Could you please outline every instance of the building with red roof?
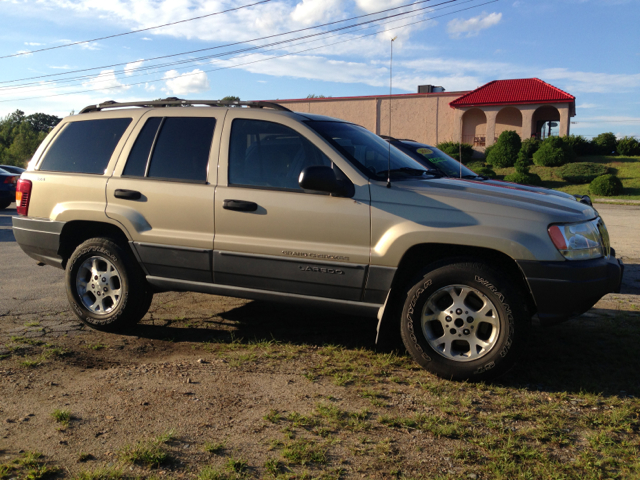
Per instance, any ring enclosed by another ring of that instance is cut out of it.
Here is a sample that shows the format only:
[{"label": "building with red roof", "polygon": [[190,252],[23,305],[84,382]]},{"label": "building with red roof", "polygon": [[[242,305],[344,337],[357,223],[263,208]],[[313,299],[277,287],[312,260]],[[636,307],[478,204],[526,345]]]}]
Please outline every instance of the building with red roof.
[{"label": "building with red roof", "polygon": [[445,141],[461,141],[472,144],[479,151],[493,144],[502,131],[514,130],[524,139],[534,136],[541,138],[551,134],[550,125],[554,127],[554,133],[563,136],[569,134],[571,117],[575,116],[575,97],[564,91],[537,78],[496,80],[470,91],[446,92],[444,88],[427,85],[418,87],[418,93],[396,95],[316,98],[276,100],[281,104],[295,111],[331,116],[362,125],[377,134],[411,139],[433,145]]}]

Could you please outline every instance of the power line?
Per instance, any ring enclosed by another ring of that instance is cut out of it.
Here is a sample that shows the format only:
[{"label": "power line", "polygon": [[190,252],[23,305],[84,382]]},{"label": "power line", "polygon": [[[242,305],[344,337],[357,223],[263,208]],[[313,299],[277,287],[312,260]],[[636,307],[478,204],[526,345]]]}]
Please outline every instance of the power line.
[{"label": "power line", "polygon": [[[399,14],[335,29],[318,33],[258,46],[249,47],[219,54],[202,56],[200,57],[161,64],[152,65],[136,69],[136,72],[152,70],[161,68],[172,67],[230,55],[258,50],[262,50],[268,47],[276,46],[310,38],[327,35],[327,34],[349,29],[364,25],[369,25],[361,30],[396,21],[399,19],[389,21],[390,18],[405,15],[404,19],[413,17],[423,14],[413,15],[408,15],[428,9],[439,10],[446,8],[451,8],[452,5],[446,6],[440,9],[434,9],[436,7],[452,3],[461,0],[448,0],[441,3],[424,7]],[[101,76],[116,75],[115,71],[109,71],[109,74],[99,74],[98,76],[88,75],[67,78],[54,81],[57,84],[77,81],[90,78],[99,80]],[[41,82],[32,82],[19,85],[0,87],[0,93],[6,92],[11,90],[27,88],[33,85],[41,85]],[[133,76],[137,77],[156,73],[137,73],[133,75],[126,75],[126,72],[118,72],[117,75]],[[469,0],[458,3],[463,4],[473,2],[474,0]],[[370,25],[371,24],[377,22],[382,22],[377,25]],[[331,35],[327,38],[345,34]],[[48,86],[42,86],[46,88],[52,88]],[[110,79],[106,79],[103,81],[110,81]]]},{"label": "power line", "polygon": [[[276,59],[285,57],[340,44],[345,42],[345,40],[332,43],[298,51],[270,57],[240,64],[192,73],[183,74],[180,78],[223,70],[230,69]],[[6,100],[0,100],[0,104],[10,101],[19,101],[44,98],[48,98],[107,90],[119,89],[164,81],[168,79],[163,78],[158,79],[110,87],[93,89],[49,95]],[[426,19],[421,20],[403,25],[364,35],[348,40],[350,41],[378,34],[387,31],[392,31],[439,18],[461,12],[498,2],[500,0],[492,0],[487,2]]]},{"label": "power line", "polygon": [[[140,61],[147,62],[167,58],[196,53],[254,42],[311,30],[371,16],[425,3],[432,1],[430,0],[420,0],[415,2],[362,15],[356,16],[341,20],[338,20],[314,26],[256,38],[249,40],[236,42],[194,50],[144,59],[138,59],[130,61],[107,65],[51,74],[23,78],[13,80],[1,81],[0,84],[13,83],[28,80],[32,80],[46,78],[90,71],[111,68],[121,66]],[[393,15],[394,16],[406,15],[412,11]],[[386,18],[392,18],[392,16],[387,16]]]},{"label": "power line", "polygon": [[25,55],[62,48],[108,39],[124,36],[174,25],[219,15],[270,2],[271,0],[262,0],[258,2],[213,13],[199,16],[174,22],[164,24],[112,35],[86,40],[75,42],[57,46],[45,48],[8,55],[0,56],[0,59],[10,58]]}]

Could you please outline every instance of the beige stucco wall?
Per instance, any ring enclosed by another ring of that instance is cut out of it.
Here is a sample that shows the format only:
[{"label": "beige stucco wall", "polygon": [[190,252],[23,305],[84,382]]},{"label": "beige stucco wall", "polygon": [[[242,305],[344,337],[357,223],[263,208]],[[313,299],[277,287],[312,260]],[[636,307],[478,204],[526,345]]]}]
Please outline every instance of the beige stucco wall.
[{"label": "beige stucco wall", "polygon": [[[374,97],[333,98],[302,100],[277,100],[278,103],[294,111],[324,115],[346,120],[363,126],[376,134],[389,135],[399,138],[406,138],[429,144],[435,144],[443,141],[454,140],[456,136],[455,121],[457,112],[449,106],[450,102],[467,92],[442,93],[411,95],[394,95],[391,100],[391,117],[389,113],[390,101],[388,96]],[[391,118],[391,131],[389,127],[389,118]]]},{"label": "beige stucco wall", "polygon": [[[493,144],[496,137],[506,130],[516,130],[524,140],[536,132],[536,121],[544,116],[546,120],[560,120],[560,136],[569,134],[571,107],[569,103],[502,106],[488,106],[453,109],[448,104],[468,92],[446,92],[441,93],[402,95],[384,96],[288,100],[277,100],[278,103],[294,111],[323,115],[341,119],[361,125],[378,135],[390,135],[397,138],[411,139],[433,145],[445,141],[464,141],[472,143],[474,137],[486,136],[486,146]],[[555,113],[552,118],[547,118],[549,112]],[[485,147],[475,146],[481,152]]]}]

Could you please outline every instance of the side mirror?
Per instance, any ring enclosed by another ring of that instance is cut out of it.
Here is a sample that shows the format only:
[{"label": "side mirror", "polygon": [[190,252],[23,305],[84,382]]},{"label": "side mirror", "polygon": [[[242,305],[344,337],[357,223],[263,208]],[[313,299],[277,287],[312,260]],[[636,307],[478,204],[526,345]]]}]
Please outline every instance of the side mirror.
[{"label": "side mirror", "polygon": [[349,180],[338,180],[333,169],[326,166],[309,166],[302,170],[299,177],[299,183],[300,187],[306,190],[310,190],[329,193],[333,196],[350,197],[355,194],[353,186]]},{"label": "side mirror", "polygon": [[299,176],[299,183],[300,187],[306,190],[311,190],[330,193],[333,193],[337,186],[337,179],[334,172],[330,167],[322,166],[309,166],[302,170]]}]

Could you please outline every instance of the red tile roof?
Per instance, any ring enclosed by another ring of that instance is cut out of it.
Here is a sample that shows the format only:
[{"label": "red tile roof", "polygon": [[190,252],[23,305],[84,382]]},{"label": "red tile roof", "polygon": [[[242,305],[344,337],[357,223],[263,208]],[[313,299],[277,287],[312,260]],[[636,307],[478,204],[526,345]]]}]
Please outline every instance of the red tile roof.
[{"label": "red tile roof", "polygon": [[537,78],[527,78],[529,79],[496,80],[478,88],[450,103],[451,108],[476,106],[522,104],[547,103],[558,103],[575,102],[575,97]]}]

